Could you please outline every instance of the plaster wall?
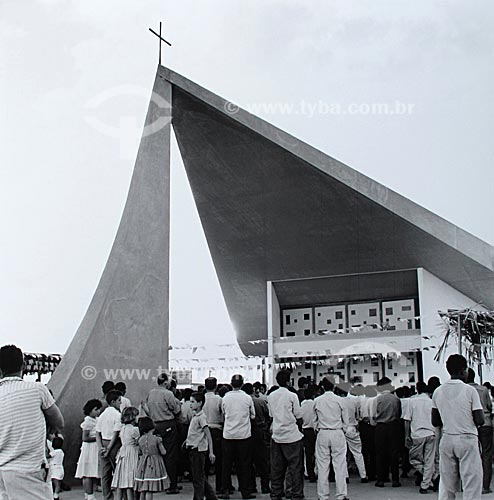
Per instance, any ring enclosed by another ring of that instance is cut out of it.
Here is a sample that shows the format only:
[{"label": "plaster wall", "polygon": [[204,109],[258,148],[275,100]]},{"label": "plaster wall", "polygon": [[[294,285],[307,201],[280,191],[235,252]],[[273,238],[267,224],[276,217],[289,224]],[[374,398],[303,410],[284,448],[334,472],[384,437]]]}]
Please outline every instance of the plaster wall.
[{"label": "plaster wall", "polygon": [[[424,269],[419,267],[418,274],[419,298],[421,322],[422,348],[440,345],[444,336],[445,326],[438,314],[438,310],[461,309],[473,306],[477,303]],[[428,350],[422,350],[424,376],[425,382],[431,375],[439,376],[442,382],[450,379],[445,367],[445,361],[449,355],[458,352],[458,344],[452,339],[440,363],[434,361],[437,349],[432,347]],[[492,381],[494,374],[492,367],[483,366],[483,379]]]}]

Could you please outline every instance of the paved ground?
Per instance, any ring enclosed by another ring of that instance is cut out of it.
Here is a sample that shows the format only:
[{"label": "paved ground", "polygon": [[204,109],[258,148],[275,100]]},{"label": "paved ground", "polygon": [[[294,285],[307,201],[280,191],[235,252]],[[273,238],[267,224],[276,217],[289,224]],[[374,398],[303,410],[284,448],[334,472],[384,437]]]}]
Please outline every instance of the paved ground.
[{"label": "paved ground", "polygon": [[[385,488],[376,488],[373,483],[365,484],[360,484],[359,478],[351,478],[348,487],[348,497],[352,500],[403,500],[422,499],[437,500],[437,493],[432,493],[425,495],[420,495],[417,488],[414,484],[412,479],[402,479],[402,488],[393,488],[387,484]],[[156,494],[153,500],[191,500],[193,496],[192,491],[192,486],[190,482],[184,482],[181,494],[177,495]],[[82,489],[77,488],[72,491],[63,493],[62,500],[84,500],[84,495]],[[317,500],[316,485],[305,482],[305,497],[309,500]],[[482,500],[494,500],[494,493],[482,496]],[[258,494],[256,499],[263,500],[269,500],[269,495],[262,495]],[[241,495],[237,491],[230,499],[237,500],[241,499]],[[331,483],[331,498],[334,498],[334,483]],[[102,499],[102,493],[96,493],[98,500]],[[458,494],[456,499],[460,500],[462,495]]]}]

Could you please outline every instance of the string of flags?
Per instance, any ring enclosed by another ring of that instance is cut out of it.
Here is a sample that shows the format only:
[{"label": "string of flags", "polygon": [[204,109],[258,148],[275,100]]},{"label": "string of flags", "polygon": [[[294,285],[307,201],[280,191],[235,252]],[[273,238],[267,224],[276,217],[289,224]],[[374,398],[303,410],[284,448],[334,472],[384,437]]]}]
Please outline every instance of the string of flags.
[{"label": "string of flags", "polygon": [[42,374],[53,373],[60,363],[62,358],[62,356],[58,354],[46,354],[28,353],[24,353],[24,373],[29,374]]}]

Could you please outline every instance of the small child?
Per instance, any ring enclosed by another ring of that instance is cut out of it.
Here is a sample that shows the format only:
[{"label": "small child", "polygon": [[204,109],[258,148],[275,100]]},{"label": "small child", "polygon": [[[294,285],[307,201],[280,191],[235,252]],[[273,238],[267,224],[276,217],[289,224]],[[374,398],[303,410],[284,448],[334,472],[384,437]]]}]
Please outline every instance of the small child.
[{"label": "small child", "polygon": [[86,402],[83,408],[85,418],[81,425],[82,433],[82,444],[81,451],[75,475],[76,478],[82,478],[83,486],[86,500],[95,500],[94,492],[95,484],[100,477],[98,464],[99,458],[99,452],[98,445],[96,441],[96,430],[97,419],[101,412],[102,408],[102,402],[98,399],[93,399]]},{"label": "small child", "polygon": [[211,500],[216,500],[216,495],[214,490],[208,481],[206,471],[206,459],[209,449],[209,461],[214,465],[215,458],[211,434],[207,422],[207,418],[202,410],[205,400],[205,393],[195,392],[190,396],[190,407],[194,414],[190,423],[186,443],[186,447],[189,453],[189,457],[194,491],[194,500]]},{"label": "small child", "polygon": [[150,417],[144,417],[139,420],[139,430],[142,435],[139,441],[139,447],[141,454],[137,468],[135,478],[135,488],[136,492],[140,492],[140,500],[153,500],[153,493],[164,491],[168,486],[168,478],[163,458],[166,453],[161,437],[154,435],[154,424]]},{"label": "small child", "polygon": [[135,482],[135,474],[139,457],[139,449],[138,445],[140,436],[139,430],[137,427],[137,418],[139,414],[139,410],[135,407],[129,406],[122,411],[121,421],[123,425],[119,433],[120,439],[122,444],[116,459],[116,465],[113,477],[112,488],[116,489],[115,494],[115,500],[121,500],[125,494],[126,500],[134,500],[134,494],[133,490]]},{"label": "small child", "polygon": [[64,453],[62,449],[63,445],[63,438],[59,436],[55,436],[52,441],[52,445],[53,451],[51,452],[50,461],[49,459],[52,483],[54,494],[54,499],[60,499],[60,492],[62,491],[61,484],[63,480],[64,476],[63,459],[64,461]]}]

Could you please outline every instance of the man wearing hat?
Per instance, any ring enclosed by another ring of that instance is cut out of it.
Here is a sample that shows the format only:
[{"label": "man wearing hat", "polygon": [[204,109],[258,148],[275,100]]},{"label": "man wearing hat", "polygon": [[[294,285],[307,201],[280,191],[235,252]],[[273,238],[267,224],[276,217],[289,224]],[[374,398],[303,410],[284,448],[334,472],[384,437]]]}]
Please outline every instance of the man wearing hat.
[{"label": "man wearing hat", "polygon": [[[236,465],[239,487],[243,499],[255,498],[251,491],[250,478],[252,457],[251,440],[251,422],[255,417],[255,410],[252,398],[241,390],[244,381],[242,375],[236,374],[230,379],[233,390],[224,395],[222,402],[222,411],[224,416],[223,437],[223,454],[222,487],[226,488],[230,481],[233,461]],[[229,492],[225,491],[218,498],[229,499]]]},{"label": "man wearing hat", "polygon": [[375,415],[374,420],[376,424],[375,434],[376,464],[377,479],[375,486],[380,487],[384,487],[384,483],[388,480],[388,464],[391,470],[392,482],[392,487],[397,487],[401,486],[399,479],[400,430],[401,406],[400,399],[392,392],[394,389],[389,378],[383,377],[377,383],[378,395],[375,402]]}]

